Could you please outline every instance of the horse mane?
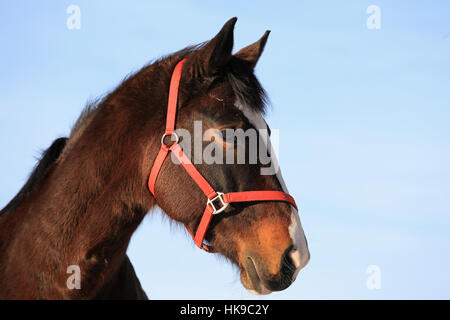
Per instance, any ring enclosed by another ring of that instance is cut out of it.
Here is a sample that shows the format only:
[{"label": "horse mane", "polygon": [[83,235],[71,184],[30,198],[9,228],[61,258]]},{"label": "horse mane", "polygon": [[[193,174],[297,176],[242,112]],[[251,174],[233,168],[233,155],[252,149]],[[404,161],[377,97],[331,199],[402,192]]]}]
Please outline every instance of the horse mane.
[{"label": "horse mane", "polygon": [[[265,113],[269,100],[266,92],[257,79],[252,70],[249,70],[247,63],[233,55],[225,70],[224,75],[231,86],[238,100],[242,105],[246,105],[261,113]],[[71,130],[70,139],[74,139],[74,137],[79,135],[91,120],[98,109],[108,98],[111,95],[128,80],[139,74],[142,71],[155,64],[165,64],[167,73],[171,74],[172,70],[170,68],[173,64],[174,60],[180,60],[189,56],[201,49],[208,42],[204,42],[199,44],[189,46],[183,49],[173,53],[151,61],[145,65],[137,72],[128,74],[114,90],[107,94],[88,103],[81,113]],[[191,80],[197,75],[188,73],[187,77]],[[189,95],[190,91],[188,87],[183,93]]]},{"label": "horse mane", "polygon": [[41,158],[36,165],[30,175],[26,183],[13,199],[0,211],[0,215],[9,212],[16,210],[23,202],[27,196],[39,183],[45,175],[48,169],[58,158],[64,148],[66,144],[67,138],[62,137],[55,140],[49,148],[43,152]]}]

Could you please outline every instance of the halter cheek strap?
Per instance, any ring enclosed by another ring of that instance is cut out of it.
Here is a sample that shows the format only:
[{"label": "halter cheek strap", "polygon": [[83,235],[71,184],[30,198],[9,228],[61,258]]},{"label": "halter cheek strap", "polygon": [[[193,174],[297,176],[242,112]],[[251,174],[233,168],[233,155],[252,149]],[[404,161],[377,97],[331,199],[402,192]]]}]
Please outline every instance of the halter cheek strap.
[{"label": "halter cheek strap", "polygon": [[[276,201],[286,202],[292,205],[297,209],[295,201],[289,194],[279,191],[252,191],[225,193],[215,191],[208,182],[196,168],[183,151],[178,143],[180,139],[175,132],[175,123],[177,107],[178,91],[182,70],[185,59],[182,59],[176,66],[172,74],[170,85],[166,123],[166,128],[161,140],[161,147],[151,170],[147,186],[156,199],[155,188],[156,180],[163,164],[169,152],[173,153],[187,172],[205,195],[207,199],[206,207],[198,227],[194,234],[186,227],[193,238],[196,245],[201,248],[209,252],[213,252],[212,248],[204,243],[205,236],[213,216],[222,212],[227,208],[230,203],[237,202]],[[176,139],[170,146],[166,145],[165,138],[171,136]]]}]

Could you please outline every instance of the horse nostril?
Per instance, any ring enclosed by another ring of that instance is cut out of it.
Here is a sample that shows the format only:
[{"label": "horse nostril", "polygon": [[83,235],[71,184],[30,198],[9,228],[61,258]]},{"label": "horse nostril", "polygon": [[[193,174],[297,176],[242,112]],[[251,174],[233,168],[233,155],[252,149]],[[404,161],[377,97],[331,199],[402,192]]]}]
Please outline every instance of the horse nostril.
[{"label": "horse nostril", "polygon": [[286,268],[295,270],[296,268],[295,263],[292,258],[292,254],[295,250],[295,249],[293,245],[290,245],[285,251],[282,257],[281,265],[281,269]]},{"label": "horse nostril", "polygon": [[301,263],[300,258],[300,253],[294,246],[289,252],[288,254],[291,261],[295,269],[299,268]]},{"label": "horse nostril", "polygon": [[289,256],[296,270],[296,275],[295,273],[294,278],[300,270],[301,269],[306,266],[310,259],[310,254],[308,249],[304,250],[303,252],[296,247],[293,247],[289,253]]},{"label": "horse nostril", "polygon": [[290,285],[293,280],[296,269],[295,263],[292,258],[291,254],[293,250],[295,250],[293,245],[290,245],[285,251],[282,257],[280,267],[281,285],[282,287],[286,287]]}]

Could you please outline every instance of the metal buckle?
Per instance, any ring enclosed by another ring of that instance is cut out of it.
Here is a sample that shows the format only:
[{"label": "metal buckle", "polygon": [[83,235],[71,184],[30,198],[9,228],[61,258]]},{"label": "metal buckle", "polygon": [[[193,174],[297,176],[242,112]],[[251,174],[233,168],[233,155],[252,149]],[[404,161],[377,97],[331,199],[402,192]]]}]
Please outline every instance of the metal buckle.
[{"label": "metal buckle", "polygon": [[[217,196],[212,199],[208,199],[207,201],[207,205],[210,205],[213,209],[214,210],[212,214],[214,215],[220,213],[226,209],[228,207],[229,203],[225,203],[222,196],[225,194],[221,192],[217,192]],[[215,205],[214,206],[214,201],[218,200],[216,199],[219,199],[221,203],[221,208],[217,209]]]},{"label": "metal buckle", "polygon": [[168,136],[175,136],[176,140],[171,142],[174,142],[170,145],[174,145],[172,144],[180,142],[179,141],[179,137],[176,133],[176,132],[171,133],[173,134],[168,134],[164,133],[161,139],[161,145],[164,145],[169,148],[171,146],[169,146],[164,143],[164,139]]}]

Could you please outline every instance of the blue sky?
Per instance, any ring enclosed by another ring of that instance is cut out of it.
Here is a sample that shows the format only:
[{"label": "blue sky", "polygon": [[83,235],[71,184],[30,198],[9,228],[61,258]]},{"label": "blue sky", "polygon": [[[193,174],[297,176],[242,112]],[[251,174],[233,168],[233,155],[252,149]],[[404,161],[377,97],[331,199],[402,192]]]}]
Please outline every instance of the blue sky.
[{"label": "blue sky", "polygon": [[[113,89],[125,76],[155,58],[212,37],[230,17],[238,16],[235,32],[235,51],[255,41],[269,28],[272,32],[256,71],[273,104],[267,118],[271,127],[280,129],[280,164],[290,192],[296,199],[311,252],[311,261],[290,289],[264,297],[256,297],[243,290],[236,269],[219,257],[199,251],[182,228],[170,223],[158,212],[150,212],[133,237],[128,253],[149,297],[155,299],[266,299],[387,299],[450,298],[450,127],[450,3],[446,1],[303,1],[213,2],[204,0],[151,2],[147,1],[4,1],[0,1],[0,141],[0,207],[4,206],[23,185],[41,150],[47,148],[56,137],[66,135],[87,101]],[[66,27],[67,7],[72,4],[79,5],[81,12],[81,30],[70,30]],[[366,26],[368,5],[377,5],[381,10],[381,30],[369,30]],[[368,290],[366,268],[376,264],[381,270],[381,289]]]}]

